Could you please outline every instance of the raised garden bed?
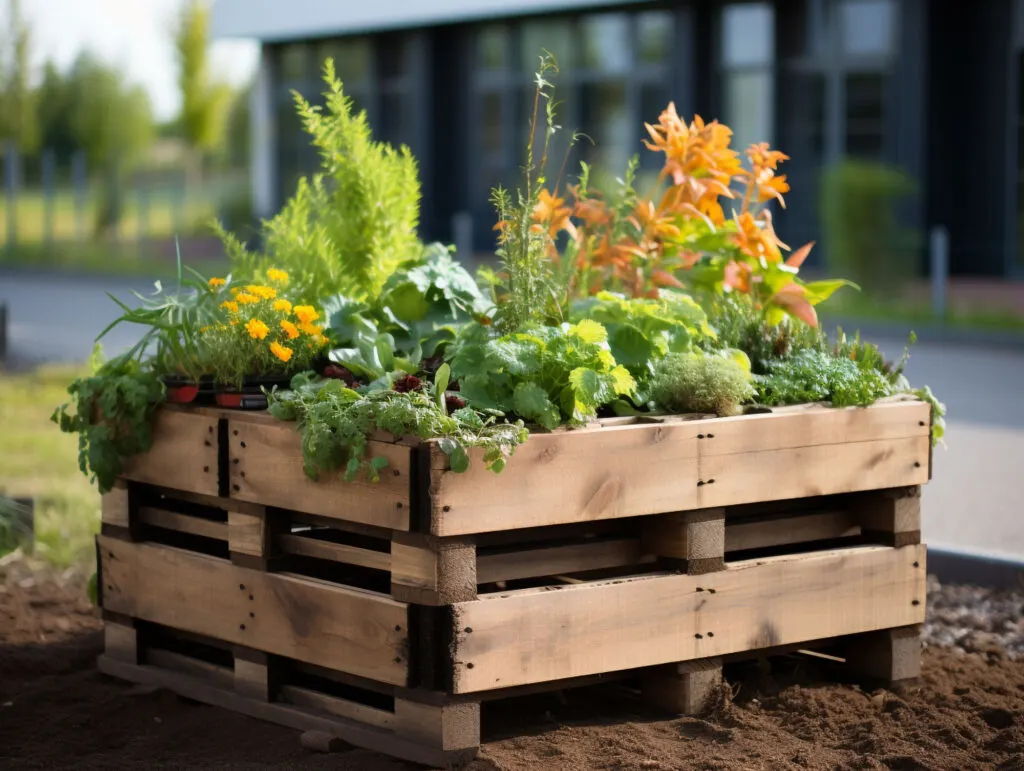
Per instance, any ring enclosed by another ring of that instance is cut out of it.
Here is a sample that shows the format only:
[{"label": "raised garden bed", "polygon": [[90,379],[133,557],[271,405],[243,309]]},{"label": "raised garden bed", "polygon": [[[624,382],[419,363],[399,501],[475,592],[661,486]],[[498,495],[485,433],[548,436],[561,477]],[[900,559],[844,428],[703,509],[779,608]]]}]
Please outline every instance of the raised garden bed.
[{"label": "raised garden bed", "polygon": [[328,477],[314,483],[303,474],[298,433],[266,415],[197,407],[161,407],[152,449],[131,459],[119,486],[105,495],[98,551],[107,646],[99,666],[112,676],[169,687],[182,695],[297,728],[325,730],[354,744],[434,766],[471,758],[479,743],[479,701],[623,676],[638,676],[650,701],[677,712],[698,712],[720,679],[722,661],[793,648],[831,652],[863,676],[898,683],[919,675],[920,629],[925,609],[925,548],[920,543],[920,487],[930,476],[930,406],[907,396],[862,408],[801,407],[731,418],[610,419],[581,430],[533,433],[499,476],[474,463],[467,473],[452,473],[435,443],[375,437],[374,453],[389,460],[377,483]]}]

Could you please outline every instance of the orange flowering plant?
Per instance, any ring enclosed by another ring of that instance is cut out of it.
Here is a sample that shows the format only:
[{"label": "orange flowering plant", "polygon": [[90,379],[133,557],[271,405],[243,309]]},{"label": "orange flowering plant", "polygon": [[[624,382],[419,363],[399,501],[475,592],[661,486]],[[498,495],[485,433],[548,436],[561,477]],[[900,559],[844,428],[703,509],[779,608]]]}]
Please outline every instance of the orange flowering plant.
[{"label": "orange flowering plant", "polygon": [[[538,232],[549,236],[548,251],[557,262],[571,261],[575,271],[573,293],[588,296],[608,289],[634,297],[655,297],[662,288],[745,294],[775,324],[787,314],[817,327],[816,306],[849,281],[840,280],[803,283],[796,275],[814,244],[809,243],[793,251],[776,236],[769,206],[773,201],[784,207],[789,184],[777,168],[789,157],[761,142],[746,149],[747,166],[731,146],[732,130],[716,121],[706,123],[698,116],[686,124],[670,102],[655,125],[645,124],[649,139],[644,142],[649,151],[665,154],[656,186],[644,197],[633,189],[638,161],[633,160],[610,197],[589,188],[589,169],[584,163],[578,185],[568,187],[568,197],[543,189],[532,214]],[[566,232],[566,246],[558,251],[556,237]]]}]

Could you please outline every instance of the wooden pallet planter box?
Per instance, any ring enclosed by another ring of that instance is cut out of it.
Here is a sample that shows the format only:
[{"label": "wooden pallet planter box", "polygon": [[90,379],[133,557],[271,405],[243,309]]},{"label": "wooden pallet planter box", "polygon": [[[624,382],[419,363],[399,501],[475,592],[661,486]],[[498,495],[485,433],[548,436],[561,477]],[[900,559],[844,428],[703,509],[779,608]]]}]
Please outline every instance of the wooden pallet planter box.
[{"label": "wooden pallet planter box", "polygon": [[920,487],[930,475],[929,406],[900,399],[861,409],[800,408],[735,418],[608,423],[592,428],[533,435],[498,476],[476,464],[465,474],[453,474],[433,443],[402,443],[381,435],[372,451],[390,460],[378,484],[304,477],[297,433],[264,415],[206,409],[162,409],[155,447],[129,464],[123,485],[104,497],[103,532],[97,543],[107,645],[100,667],[114,676],[166,686],[186,696],[294,727],[326,731],[350,742],[430,765],[457,763],[472,757],[479,743],[479,703],[537,689],[562,688],[613,677],[635,677],[650,701],[679,712],[698,711],[719,680],[723,661],[786,649],[831,647],[858,673],[893,682],[917,677],[925,595],[925,548],[920,543]]}]

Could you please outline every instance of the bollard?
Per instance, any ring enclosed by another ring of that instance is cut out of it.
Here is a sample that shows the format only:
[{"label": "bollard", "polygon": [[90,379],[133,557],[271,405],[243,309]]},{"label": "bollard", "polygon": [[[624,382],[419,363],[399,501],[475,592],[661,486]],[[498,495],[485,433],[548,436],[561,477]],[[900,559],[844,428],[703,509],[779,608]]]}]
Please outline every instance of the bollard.
[{"label": "bollard", "polygon": [[7,342],[8,338],[8,313],[6,304],[0,303],[0,365],[6,361],[8,348]]},{"label": "bollard", "polygon": [[930,238],[930,270],[932,314],[940,322],[944,321],[947,313],[947,300],[949,261],[949,235],[945,227],[937,226],[931,229]]},{"label": "bollard", "polygon": [[464,266],[468,266],[473,260],[473,225],[472,216],[469,212],[463,211],[452,215],[452,230],[453,240],[456,247],[456,257]]}]

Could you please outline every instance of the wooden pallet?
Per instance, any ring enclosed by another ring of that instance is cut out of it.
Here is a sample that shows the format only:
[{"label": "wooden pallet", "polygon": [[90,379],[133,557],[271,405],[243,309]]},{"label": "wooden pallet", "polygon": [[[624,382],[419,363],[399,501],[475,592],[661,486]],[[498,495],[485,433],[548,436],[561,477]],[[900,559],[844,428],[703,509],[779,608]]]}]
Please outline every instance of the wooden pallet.
[{"label": "wooden pallet", "polygon": [[479,468],[457,476],[431,444],[402,444],[382,435],[373,451],[390,459],[379,485],[304,478],[296,432],[264,416],[206,409],[163,409],[154,448],[130,464],[123,484],[103,498],[103,533],[97,541],[107,646],[100,668],[117,677],[167,686],[183,695],[298,728],[323,730],[356,744],[429,765],[461,763],[477,750],[480,702],[539,689],[558,689],[625,674],[638,676],[651,702],[681,712],[698,711],[721,674],[722,661],[764,652],[855,639],[849,658],[857,671],[892,682],[916,678],[919,666],[918,626],[924,621],[925,549],[920,543],[920,486],[930,474],[927,404],[901,400],[859,410],[804,409],[730,419],[622,424],[532,436],[498,477]]}]

